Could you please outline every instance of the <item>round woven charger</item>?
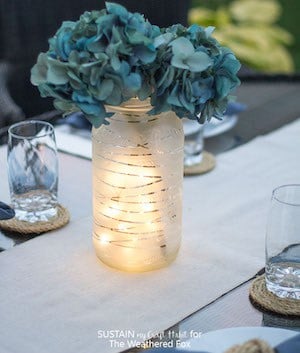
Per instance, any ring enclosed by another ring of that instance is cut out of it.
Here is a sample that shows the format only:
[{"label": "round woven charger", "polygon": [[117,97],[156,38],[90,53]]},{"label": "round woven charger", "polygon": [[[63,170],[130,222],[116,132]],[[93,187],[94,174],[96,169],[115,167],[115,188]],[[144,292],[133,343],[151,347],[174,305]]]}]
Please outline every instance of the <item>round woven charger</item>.
[{"label": "round woven charger", "polygon": [[242,344],[236,345],[232,347],[225,351],[225,353],[272,353],[276,353],[275,352],[270,345],[266,342],[262,340],[258,339],[252,339]]},{"label": "round woven charger", "polygon": [[15,232],[22,234],[39,234],[56,229],[61,228],[69,222],[70,216],[68,210],[61,205],[58,205],[58,211],[57,216],[48,221],[43,221],[32,223],[27,222],[18,220],[14,218],[7,220],[0,221],[0,228],[8,231]]},{"label": "round woven charger", "polygon": [[184,175],[197,175],[206,173],[210,171],[214,168],[216,164],[215,157],[210,153],[206,151],[203,151],[203,155],[202,160],[200,163],[190,166],[185,166],[184,169]]},{"label": "round woven charger", "polygon": [[265,282],[265,274],[256,278],[251,285],[249,294],[252,304],[259,309],[283,315],[297,317],[295,316],[300,316],[300,301],[296,299],[286,299],[280,298],[275,295],[267,290]]}]

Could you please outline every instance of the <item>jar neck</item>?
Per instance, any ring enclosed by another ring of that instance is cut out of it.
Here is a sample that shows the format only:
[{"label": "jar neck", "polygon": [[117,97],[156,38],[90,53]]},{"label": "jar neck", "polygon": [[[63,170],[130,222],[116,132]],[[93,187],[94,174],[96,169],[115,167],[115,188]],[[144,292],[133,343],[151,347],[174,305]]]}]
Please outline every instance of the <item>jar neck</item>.
[{"label": "jar neck", "polygon": [[143,101],[142,101],[137,98],[132,98],[118,106],[106,105],[106,108],[108,112],[117,113],[122,113],[128,115],[134,115],[145,114],[151,110],[153,108],[150,103],[150,99],[149,98]]}]

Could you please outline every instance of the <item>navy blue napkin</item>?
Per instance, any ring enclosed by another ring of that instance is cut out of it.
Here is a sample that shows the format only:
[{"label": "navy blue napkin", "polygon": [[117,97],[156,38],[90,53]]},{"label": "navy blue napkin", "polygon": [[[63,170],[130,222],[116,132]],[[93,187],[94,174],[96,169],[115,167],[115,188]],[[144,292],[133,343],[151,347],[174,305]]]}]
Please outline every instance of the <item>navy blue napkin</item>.
[{"label": "navy blue napkin", "polygon": [[7,220],[13,218],[15,215],[15,211],[10,207],[6,204],[2,202],[0,202],[0,220]]},{"label": "navy blue napkin", "polygon": [[91,124],[88,120],[84,118],[84,114],[81,112],[77,112],[73,113],[64,118],[60,119],[56,121],[56,124],[61,125],[65,124],[69,125],[74,128],[79,129],[91,130],[92,125]]},{"label": "navy blue napkin", "polygon": [[246,110],[247,108],[248,107],[244,104],[237,102],[229,102],[226,110],[224,114],[229,116],[234,115],[235,115]]}]

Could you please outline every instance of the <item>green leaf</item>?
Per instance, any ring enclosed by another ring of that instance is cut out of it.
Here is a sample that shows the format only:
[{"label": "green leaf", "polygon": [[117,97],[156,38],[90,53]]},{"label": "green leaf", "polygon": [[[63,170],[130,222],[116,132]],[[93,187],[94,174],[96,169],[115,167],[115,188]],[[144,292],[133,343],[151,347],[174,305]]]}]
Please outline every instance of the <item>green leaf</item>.
[{"label": "green leaf", "polygon": [[229,8],[233,18],[239,22],[244,22],[261,23],[270,24],[275,22],[278,18],[280,14],[281,10],[280,5],[278,2],[271,0],[245,0],[241,1],[233,1]]}]

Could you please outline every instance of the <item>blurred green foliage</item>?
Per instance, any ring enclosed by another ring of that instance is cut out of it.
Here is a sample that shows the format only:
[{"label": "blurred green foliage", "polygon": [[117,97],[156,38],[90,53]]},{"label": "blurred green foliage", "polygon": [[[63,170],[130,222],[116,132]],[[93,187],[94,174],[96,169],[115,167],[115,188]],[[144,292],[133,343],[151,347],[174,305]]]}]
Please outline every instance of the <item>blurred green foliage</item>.
[{"label": "blurred green foliage", "polygon": [[288,48],[294,60],[295,66],[295,71],[300,71],[300,27],[299,23],[300,7],[300,0],[279,0],[282,7],[282,14],[278,22],[281,26],[289,31],[293,35],[294,39],[293,44]]},{"label": "blurred green foliage", "polygon": [[[266,72],[278,72],[289,73],[294,71],[294,65],[292,57],[286,46],[293,44],[293,37],[289,32],[278,25],[277,22],[282,13],[282,7],[278,0],[237,0],[233,1],[225,0],[194,0],[192,5],[196,6],[189,11],[189,22],[207,26],[211,25],[216,27],[214,34],[219,41],[233,50],[242,63],[254,69]],[[286,17],[282,17],[282,21],[288,21]],[[286,0],[287,3],[292,0]],[[295,0],[295,2],[300,2],[299,0]]]}]

